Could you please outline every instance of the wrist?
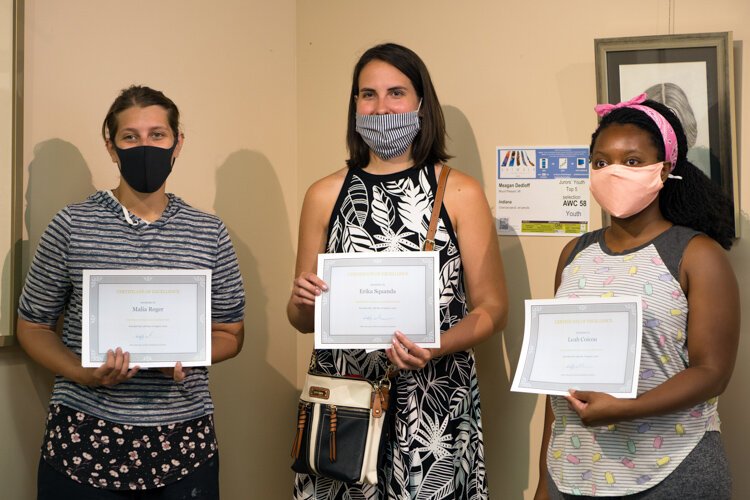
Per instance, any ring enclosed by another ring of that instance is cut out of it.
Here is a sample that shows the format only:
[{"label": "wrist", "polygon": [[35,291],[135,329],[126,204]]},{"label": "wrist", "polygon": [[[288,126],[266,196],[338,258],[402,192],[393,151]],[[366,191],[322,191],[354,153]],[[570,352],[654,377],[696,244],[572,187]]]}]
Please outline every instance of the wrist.
[{"label": "wrist", "polygon": [[93,375],[93,369],[83,367],[79,366],[70,374],[69,378],[78,384],[89,387],[95,387],[99,385]]},{"label": "wrist", "polygon": [[631,399],[617,398],[617,406],[616,408],[617,420],[633,420],[638,418],[638,399]]}]

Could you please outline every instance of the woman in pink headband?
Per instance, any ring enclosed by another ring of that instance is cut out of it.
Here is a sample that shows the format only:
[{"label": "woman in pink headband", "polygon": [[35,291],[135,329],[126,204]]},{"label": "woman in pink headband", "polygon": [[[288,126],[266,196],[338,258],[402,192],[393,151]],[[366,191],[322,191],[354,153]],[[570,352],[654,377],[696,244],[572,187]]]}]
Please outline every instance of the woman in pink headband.
[{"label": "woman in pink headband", "polygon": [[731,204],[723,192],[686,158],[686,138],[679,120],[664,106],[640,96],[622,104],[596,106],[602,119],[591,142],[591,192],[611,218],[611,225],[571,241],[561,253],[555,278],[556,298],[641,296],[643,311],[643,335],[637,398],[620,400],[604,393],[571,390],[569,396],[548,396],[540,466],[540,479],[535,499],[583,498],[604,496],[631,499],[730,499],[732,481],[720,437],[717,396],[725,390],[733,371],[739,335],[740,313],[737,281],[723,249],[732,245],[733,226]]}]

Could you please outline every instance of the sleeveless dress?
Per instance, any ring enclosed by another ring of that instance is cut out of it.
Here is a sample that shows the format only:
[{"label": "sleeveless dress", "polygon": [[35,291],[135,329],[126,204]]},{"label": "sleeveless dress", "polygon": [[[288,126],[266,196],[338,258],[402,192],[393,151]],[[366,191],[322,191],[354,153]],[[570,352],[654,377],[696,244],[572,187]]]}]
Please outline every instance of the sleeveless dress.
[{"label": "sleeveless dress", "polygon": [[[386,450],[385,465],[378,475],[378,485],[350,485],[326,478],[297,474],[295,479],[294,498],[298,500],[453,499],[487,499],[487,492],[478,383],[473,349],[432,359],[422,370],[401,372],[391,390],[392,433]],[[329,225],[327,252],[417,251],[421,249],[428,228],[437,184],[433,165],[428,165],[386,175],[373,175],[361,169],[350,169],[335,205]],[[441,332],[453,327],[467,314],[462,265],[456,235],[443,205],[435,239],[435,249],[440,255],[440,306]],[[389,363],[384,351],[344,350],[318,350],[317,369],[328,374],[350,375],[357,374],[374,381],[382,377]]]}]

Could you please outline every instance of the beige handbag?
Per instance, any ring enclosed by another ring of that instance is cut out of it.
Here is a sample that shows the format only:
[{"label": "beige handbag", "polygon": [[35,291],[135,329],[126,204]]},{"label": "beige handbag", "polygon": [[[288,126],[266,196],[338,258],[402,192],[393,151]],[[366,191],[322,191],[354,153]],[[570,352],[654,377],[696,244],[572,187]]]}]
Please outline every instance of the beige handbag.
[{"label": "beige handbag", "polygon": [[389,397],[390,380],[385,376],[382,381],[374,382],[361,378],[314,374],[309,372],[299,402],[297,433],[292,450],[292,456],[295,460],[291,468],[297,472],[323,476],[350,483],[377,484],[378,459],[382,456],[380,450],[385,440],[384,430]]}]

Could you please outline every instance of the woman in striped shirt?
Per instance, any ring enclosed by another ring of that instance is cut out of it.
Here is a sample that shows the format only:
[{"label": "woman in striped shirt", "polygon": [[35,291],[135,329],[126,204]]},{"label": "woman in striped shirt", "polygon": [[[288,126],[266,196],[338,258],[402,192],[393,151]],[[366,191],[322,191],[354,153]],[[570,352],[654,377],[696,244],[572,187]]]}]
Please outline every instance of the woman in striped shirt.
[{"label": "woman in striped shirt", "polygon": [[[213,421],[213,404],[208,389],[208,372],[206,367],[142,369],[131,365],[129,353],[118,347],[108,351],[106,361],[98,368],[82,368],[81,360],[82,273],[84,269],[211,269],[211,332],[212,364],[237,356],[243,343],[244,290],[237,260],[226,227],[217,217],[196,210],[165,189],[165,182],[184,142],[177,106],[161,92],[144,86],[130,86],[117,97],[106,116],[102,129],[106,147],[122,178],[115,190],[96,192],[85,201],[65,207],[53,218],[41,239],[20,299],[17,333],[20,344],[33,359],[56,375],[38,470],[38,499],[51,499],[178,498],[198,491],[198,498],[218,498],[218,453]],[[61,337],[54,329],[61,314],[64,318]]]}]

